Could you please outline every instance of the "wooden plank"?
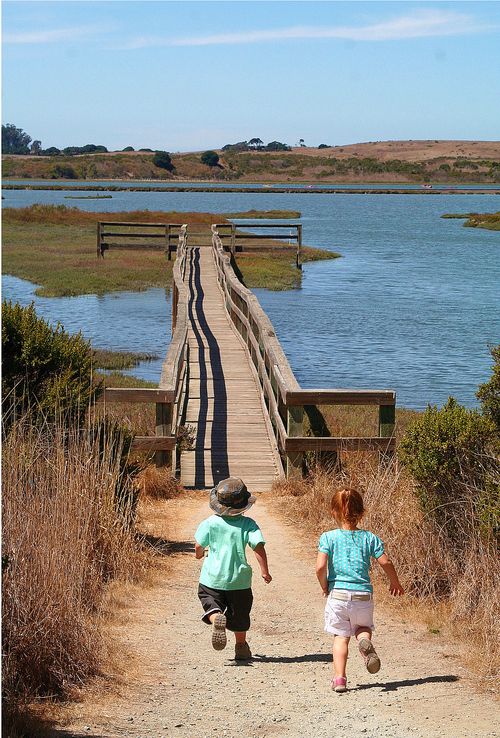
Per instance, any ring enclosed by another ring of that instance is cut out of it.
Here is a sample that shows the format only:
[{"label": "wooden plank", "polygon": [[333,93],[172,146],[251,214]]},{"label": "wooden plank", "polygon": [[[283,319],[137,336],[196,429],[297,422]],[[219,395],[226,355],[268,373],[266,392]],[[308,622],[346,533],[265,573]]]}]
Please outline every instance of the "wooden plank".
[{"label": "wooden plank", "polygon": [[103,394],[99,400],[106,402],[122,402],[155,403],[159,402],[164,403],[173,402],[175,398],[174,391],[170,390],[151,388],[121,388],[105,387]]},{"label": "wooden plank", "polygon": [[176,437],[172,436],[135,436],[131,446],[134,451],[151,451],[174,450],[176,445]]},{"label": "wooden plank", "polygon": [[395,449],[395,438],[365,437],[295,437],[286,439],[285,446],[286,451],[331,451],[343,450],[347,451],[358,450],[376,450],[385,451]]},{"label": "wooden plank", "polygon": [[364,390],[336,389],[329,390],[325,389],[301,389],[299,390],[287,391],[285,400],[286,404],[291,406],[310,405],[390,405],[395,403],[396,399],[396,393],[392,390]]}]

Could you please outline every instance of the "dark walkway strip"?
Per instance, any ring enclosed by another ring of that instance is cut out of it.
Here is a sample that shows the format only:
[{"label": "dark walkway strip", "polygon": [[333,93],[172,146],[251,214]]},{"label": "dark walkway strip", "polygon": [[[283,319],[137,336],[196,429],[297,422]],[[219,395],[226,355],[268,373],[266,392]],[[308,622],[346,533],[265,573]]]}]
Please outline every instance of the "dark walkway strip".
[{"label": "dark walkway strip", "polygon": [[229,468],[227,446],[227,394],[219,346],[207,322],[203,307],[203,300],[204,294],[201,282],[200,257],[199,249],[195,249],[195,260],[196,310],[199,325],[208,343],[210,360],[212,370],[214,394],[213,409],[213,418],[211,436],[211,453],[212,475],[215,484],[229,476]]},{"label": "dark walkway strip", "polygon": [[[190,323],[194,333],[198,346],[198,360],[200,371],[200,404],[195,445],[195,487],[201,489],[205,488],[205,476],[204,453],[205,440],[208,406],[207,369],[206,364],[205,349],[201,335],[195,323],[193,307],[196,298],[196,303],[198,302],[193,285],[195,250],[191,250],[190,259],[189,286],[189,295],[188,312]],[[199,262],[199,253],[197,253],[198,259]],[[196,309],[198,313],[198,307]]]}]

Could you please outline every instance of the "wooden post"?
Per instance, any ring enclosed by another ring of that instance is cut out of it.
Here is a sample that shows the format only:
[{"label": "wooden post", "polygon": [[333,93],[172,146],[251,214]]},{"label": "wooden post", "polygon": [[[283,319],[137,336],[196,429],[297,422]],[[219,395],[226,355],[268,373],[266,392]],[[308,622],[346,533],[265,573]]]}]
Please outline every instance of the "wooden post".
[{"label": "wooden post", "polygon": [[[172,431],[172,403],[156,403],[156,436],[169,436]],[[170,451],[157,451],[155,454],[155,462],[157,467],[171,466],[172,460],[172,455]]]},{"label": "wooden post", "polygon": [[98,258],[102,256],[103,256],[103,252],[101,250],[101,223],[97,221],[97,256]]},{"label": "wooden post", "polygon": [[[383,438],[390,438],[394,435],[395,421],[395,404],[390,405],[379,405],[379,436]],[[392,451],[380,452],[380,461],[384,462],[384,460],[389,461],[393,455]]]},{"label": "wooden post", "polygon": [[302,224],[298,224],[297,227],[297,247],[296,262],[297,268],[301,268],[301,258],[302,236]]},{"label": "wooden post", "polygon": [[236,227],[234,223],[232,223],[231,226],[231,253],[234,255],[236,251],[236,237],[235,230],[236,232]]},{"label": "wooden post", "polygon": [[[300,406],[289,406],[287,409],[287,435],[291,437],[303,436],[303,420],[304,408]],[[286,478],[302,477],[303,463],[303,452],[288,452],[286,462]]]},{"label": "wooden post", "polygon": [[167,245],[167,249],[168,259],[170,262],[171,258],[171,227],[168,223],[165,227],[166,231],[165,233]]}]

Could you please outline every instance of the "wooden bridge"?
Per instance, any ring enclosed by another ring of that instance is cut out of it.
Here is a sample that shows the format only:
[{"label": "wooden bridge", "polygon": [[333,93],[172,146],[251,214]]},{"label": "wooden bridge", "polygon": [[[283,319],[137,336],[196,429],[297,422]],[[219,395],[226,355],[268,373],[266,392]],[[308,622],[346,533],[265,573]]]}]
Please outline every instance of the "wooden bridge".
[{"label": "wooden bridge", "polygon": [[[164,363],[158,390],[106,388],[105,401],[156,402],[156,436],[136,437],[134,446],[138,450],[155,451],[158,465],[172,465],[185,487],[208,488],[230,475],[242,477],[253,491],[266,491],[277,478],[303,473],[306,456],[312,453],[327,458],[340,451],[367,450],[389,455],[394,450],[395,392],[386,390],[302,389],[295,378],[270,321],[256,298],[239,280],[232,266],[232,255],[226,251],[217,226],[213,225],[196,244],[191,246],[187,226],[178,228],[172,292],[172,340]],[[379,434],[374,437],[333,437],[329,435],[319,408],[323,405],[376,405],[379,409]],[[169,228],[165,230],[169,259],[172,252]],[[192,439],[191,448],[185,448],[186,427]]]}]

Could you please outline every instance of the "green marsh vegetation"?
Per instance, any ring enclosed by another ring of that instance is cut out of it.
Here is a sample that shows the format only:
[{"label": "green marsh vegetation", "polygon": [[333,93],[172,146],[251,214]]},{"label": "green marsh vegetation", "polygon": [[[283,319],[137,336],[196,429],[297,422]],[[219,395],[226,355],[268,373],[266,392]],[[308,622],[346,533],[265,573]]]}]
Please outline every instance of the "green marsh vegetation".
[{"label": "green marsh vegetation", "polygon": [[[168,261],[162,250],[112,250],[107,252],[104,259],[96,258],[96,222],[110,220],[128,222],[186,223],[193,226],[195,230],[206,229],[206,236],[193,235],[190,243],[205,242],[209,239],[209,229],[214,220],[221,221],[222,216],[205,213],[188,213],[141,211],[114,213],[94,213],[64,206],[35,205],[28,208],[3,210],[3,272],[28,280],[38,285],[36,294],[48,297],[69,296],[87,294],[102,294],[113,291],[128,290],[140,291],[153,287],[170,288],[174,261]],[[247,286],[281,290],[300,286],[301,275],[295,266],[295,248],[291,245],[290,253],[265,251],[257,255],[244,253],[237,256],[237,262]],[[333,252],[303,247],[303,261],[337,258]]]},{"label": "green marsh vegetation", "polygon": [[494,213],[477,213],[455,214],[443,214],[441,217],[445,219],[464,219],[465,221],[463,225],[465,227],[482,228],[490,230],[500,230],[500,212]]}]

